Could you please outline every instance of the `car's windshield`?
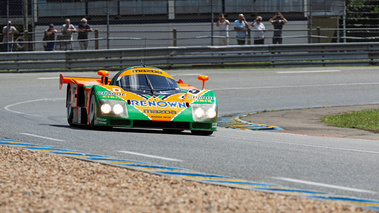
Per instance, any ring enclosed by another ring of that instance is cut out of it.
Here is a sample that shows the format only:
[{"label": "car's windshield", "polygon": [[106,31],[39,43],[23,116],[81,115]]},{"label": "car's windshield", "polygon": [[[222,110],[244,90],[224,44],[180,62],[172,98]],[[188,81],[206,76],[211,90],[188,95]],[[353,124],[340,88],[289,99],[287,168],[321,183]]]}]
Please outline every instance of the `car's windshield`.
[{"label": "car's windshield", "polygon": [[145,93],[169,93],[171,94],[180,92],[180,89],[177,84],[173,79],[158,75],[146,74],[136,74],[138,75],[133,75],[123,76],[118,79],[117,80],[115,84],[121,87],[125,90],[134,91],[139,91]]}]

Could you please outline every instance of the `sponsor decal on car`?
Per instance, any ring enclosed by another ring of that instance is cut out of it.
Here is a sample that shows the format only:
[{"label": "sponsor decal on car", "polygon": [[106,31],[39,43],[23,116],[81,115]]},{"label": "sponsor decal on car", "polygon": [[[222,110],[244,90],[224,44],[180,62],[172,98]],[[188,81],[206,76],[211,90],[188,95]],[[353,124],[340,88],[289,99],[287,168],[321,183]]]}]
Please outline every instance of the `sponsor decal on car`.
[{"label": "sponsor decal on car", "polygon": [[134,107],[144,114],[152,120],[161,121],[171,121],[184,110],[187,109],[186,103],[184,102],[169,101],[155,100],[130,100],[130,105]]},{"label": "sponsor decal on car", "polygon": [[132,70],[132,73],[149,73],[164,74],[160,71],[156,70],[151,70],[140,69],[136,70]]},{"label": "sponsor decal on car", "polygon": [[95,120],[95,124],[101,124],[106,125],[107,123],[107,119],[100,118],[96,118]]},{"label": "sponsor decal on car", "polygon": [[199,100],[215,100],[215,97],[203,96],[196,98]]},{"label": "sponsor decal on car", "polygon": [[204,104],[204,102],[208,103],[212,103],[212,101],[210,100],[197,100],[197,102],[203,102]]},{"label": "sponsor decal on car", "polygon": [[121,93],[121,89],[119,88],[114,88],[111,90],[115,93]]},{"label": "sponsor decal on car", "polygon": [[156,114],[177,114],[177,112],[173,110],[156,110],[146,109],[142,112],[146,113],[151,114],[149,113]]},{"label": "sponsor decal on car", "polygon": [[97,94],[98,95],[113,96],[126,96],[126,94],[124,93],[108,92],[106,92],[98,91]]},{"label": "sponsor decal on car", "polygon": [[181,102],[163,101],[157,101],[139,100],[131,100],[130,103],[130,105],[137,107],[158,107],[167,108],[165,107],[174,108],[186,108],[186,104],[185,102]]},{"label": "sponsor decal on car", "polygon": [[188,95],[187,98],[190,99],[195,99],[199,101],[212,101],[210,100],[214,101],[215,99],[215,97],[203,96],[196,96]]}]

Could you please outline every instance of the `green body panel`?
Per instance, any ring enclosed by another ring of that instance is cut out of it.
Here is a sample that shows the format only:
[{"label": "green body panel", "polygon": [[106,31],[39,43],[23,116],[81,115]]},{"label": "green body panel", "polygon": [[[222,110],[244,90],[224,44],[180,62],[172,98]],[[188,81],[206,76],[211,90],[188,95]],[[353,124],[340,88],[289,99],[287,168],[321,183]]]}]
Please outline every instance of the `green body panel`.
[{"label": "green body panel", "polygon": [[127,109],[129,114],[129,118],[127,119],[140,120],[150,120],[150,118],[148,117],[140,111],[134,107],[129,105],[127,105]]}]

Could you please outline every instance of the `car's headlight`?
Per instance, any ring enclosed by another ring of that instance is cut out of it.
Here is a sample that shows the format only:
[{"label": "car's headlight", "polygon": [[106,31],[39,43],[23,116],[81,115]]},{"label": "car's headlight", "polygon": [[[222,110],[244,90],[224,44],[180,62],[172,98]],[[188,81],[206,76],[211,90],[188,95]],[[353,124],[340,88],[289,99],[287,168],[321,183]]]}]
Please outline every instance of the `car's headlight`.
[{"label": "car's headlight", "polygon": [[128,114],[126,108],[126,102],[124,101],[120,101],[105,99],[100,99],[100,108],[102,115],[110,116],[114,116],[118,117],[127,118],[128,116]]},{"label": "car's headlight", "polygon": [[121,105],[122,104],[117,104],[113,106],[113,112],[118,115],[122,113],[123,113],[124,109]]},{"label": "car's headlight", "polygon": [[211,108],[207,110],[206,113],[209,118],[215,118],[217,114],[216,110],[213,108]]},{"label": "car's headlight", "polygon": [[217,106],[214,104],[193,104],[191,105],[193,114],[193,119],[196,121],[213,121],[217,120]]},{"label": "car's headlight", "polygon": [[101,107],[101,109],[102,113],[107,114],[109,114],[110,113],[112,108],[111,108],[110,104],[104,103],[106,104],[102,104]]},{"label": "car's headlight", "polygon": [[196,108],[194,112],[195,116],[199,118],[204,116],[205,112],[202,108],[198,107],[199,108]]}]

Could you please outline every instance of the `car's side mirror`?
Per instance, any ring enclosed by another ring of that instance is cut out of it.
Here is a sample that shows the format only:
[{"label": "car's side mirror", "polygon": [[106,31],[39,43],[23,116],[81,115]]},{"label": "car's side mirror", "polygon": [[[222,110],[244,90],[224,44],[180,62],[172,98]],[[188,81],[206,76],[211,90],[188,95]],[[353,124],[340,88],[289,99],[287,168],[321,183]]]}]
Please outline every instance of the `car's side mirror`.
[{"label": "car's side mirror", "polygon": [[108,82],[108,80],[109,72],[105,70],[100,70],[96,73],[103,78],[101,78],[101,83],[103,84],[107,84]]},{"label": "car's side mirror", "polygon": [[210,78],[206,75],[199,75],[198,78],[199,81],[200,79],[203,83],[202,89],[206,88],[205,87],[205,81],[208,81],[209,79]]}]

